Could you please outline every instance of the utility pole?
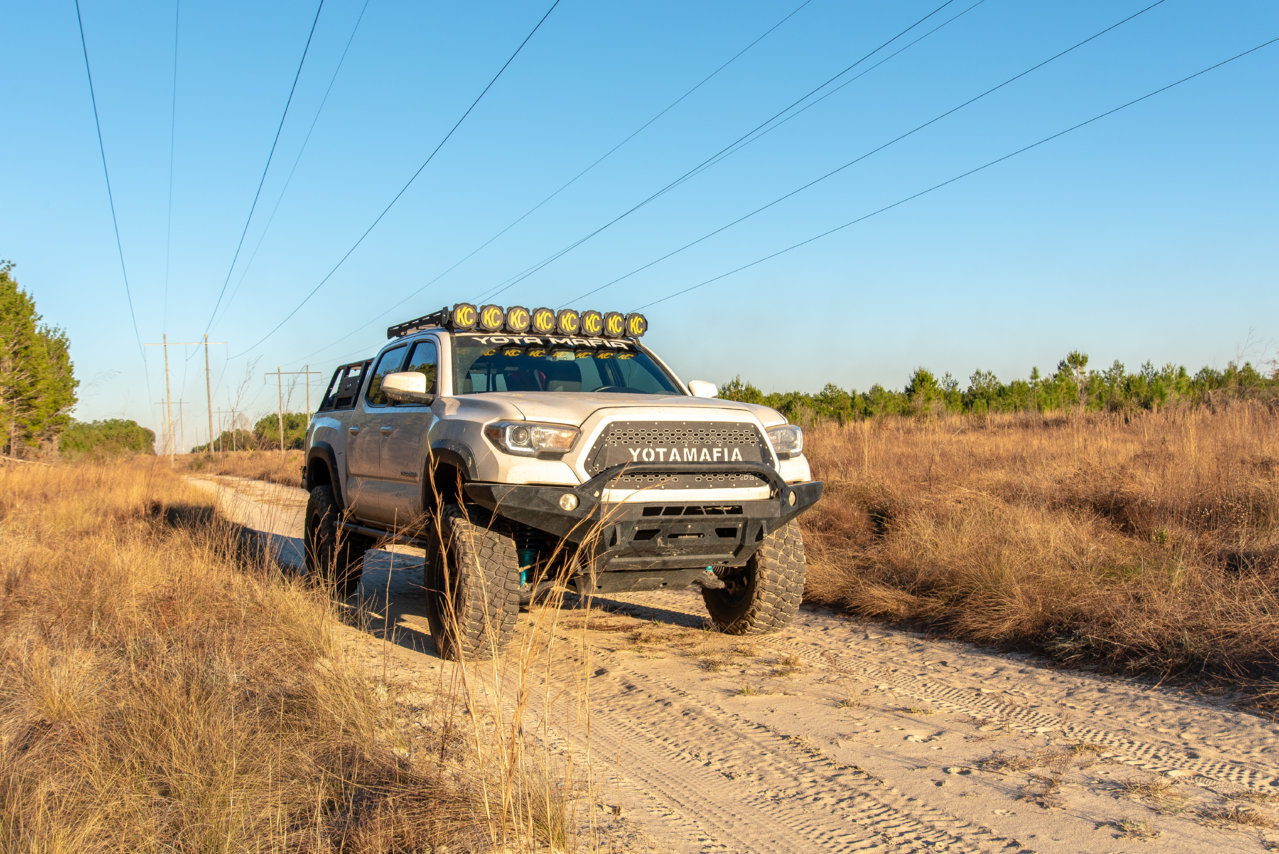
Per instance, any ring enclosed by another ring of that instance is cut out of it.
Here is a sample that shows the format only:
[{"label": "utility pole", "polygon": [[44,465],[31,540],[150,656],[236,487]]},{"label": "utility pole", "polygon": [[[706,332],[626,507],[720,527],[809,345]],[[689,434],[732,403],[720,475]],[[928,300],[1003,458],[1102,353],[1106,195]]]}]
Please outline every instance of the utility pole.
[{"label": "utility pole", "polygon": [[213,434],[213,412],[211,396],[210,371],[209,361],[207,332],[203,336],[206,371],[206,398],[208,413],[208,452],[210,456],[213,454],[214,432]]},{"label": "utility pole", "polygon": [[[230,426],[229,431],[231,435],[232,447],[232,451],[236,450],[235,444],[236,440],[236,418],[237,412],[235,409],[221,410],[216,410],[220,420],[222,415],[230,415]],[[219,451],[225,451],[225,448],[219,448]]]},{"label": "utility pole", "polygon": [[[164,347],[165,360],[166,400],[171,401],[168,346],[198,346],[203,345],[205,352],[206,374],[206,395],[209,414],[210,449],[213,441],[212,428],[212,408],[208,348],[209,343],[224,344],[228,342],[208,342],[207,332],[199,342],[167,342],[167,333],[162,336],[162,343],[149,343],[145,346],[160,346]],[[173,446],[173,424],[171,404],[166,404],[166,415],[168,442],[170,450],[170,463],[174,461]]]},{"label": "utility pole", "polygon": [[155,405],[162,405],[166,407],[166,411],[171,412],[172,406],[176,404],[179,410],[179,431],[177,435],[177,443],[175,444],[175,435],[172,429],[172,421],[170,421],[170,429],[167,436],[168,448],[168,454],[172,463],[176,451],[176,447],[184,446],[184,434],[182,416],[182,407],[186,404],[182,399],[174,401],[168,399],[161,401],[156,401]]},{"label": "utility pole", "polygon": [[169,451],[170,463],[173,464],[174,458],[172,411],[169,401],[171,401],[170,380],[167,333],[162,335],[162,343],[149,343],[145,346],[162,346],[164,350],[165,376],[166,392],[164,403],[166,407],[166,445]]},{"label": "utility pole", "polygon": [[264,372],[264,379],[273,375],[277,377],[278,404],[277,411],[281,456],[284,455],[285,448],[283,418],[282,375],[303,375],[306,388],[307,415],[310,419],[309,375],[323,375],[317,371],[310,371],[308,365],[301,371],[283,372],[279,365],[275,372]]}]

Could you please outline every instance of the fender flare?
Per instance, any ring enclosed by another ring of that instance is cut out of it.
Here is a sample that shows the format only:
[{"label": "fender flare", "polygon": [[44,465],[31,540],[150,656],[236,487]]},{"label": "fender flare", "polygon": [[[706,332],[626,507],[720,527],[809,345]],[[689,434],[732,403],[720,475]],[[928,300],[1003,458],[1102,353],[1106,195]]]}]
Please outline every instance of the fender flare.
[{"label": "fender flare", "polygon": [[473,481],[475,477],[474,456],[470,448],[463,444],[444,438],[431,445],[423,467],[422,487],[423,491],[422,502],[423,508],[430,508],[433,504],[434,493],[432,487],[435,471],[442,465],[450,466],[460,471],[465,481]]},{"label": "fender flare", "polygon": [[336,454],[330,443],[322,441],[316,443],[309,449],[306,464],[306,476],[305,487],[308,492],[318,484],[313,476],[317,460],[327,468],[329,473],[329,484],[333,490],[336,502],[340,509],[345,509],[345,503],[342,491],[341,479],[336,460]]}]

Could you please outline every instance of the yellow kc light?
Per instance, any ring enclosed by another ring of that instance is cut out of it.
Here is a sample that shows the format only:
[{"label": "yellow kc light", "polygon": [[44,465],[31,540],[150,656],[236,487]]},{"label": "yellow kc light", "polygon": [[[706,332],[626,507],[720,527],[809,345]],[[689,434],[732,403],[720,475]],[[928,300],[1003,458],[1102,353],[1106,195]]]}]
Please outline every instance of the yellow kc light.
[{"label": "yellow kc light", "polygon": [[604,335],[613,338],[620,338],[625,334],[626,328],[625,318],[621,313],[615,312],[609,312],[603,316],[604,331]]},{"label": "yellow kc light", "polygon": [[524,334],[530,329],[531,315],[528,309],[521,306],[512,306],[507,309],[506,316],[506,327],[507,331],[517,334]]},{"label": "yellow kc light", "polygon": [[596,337],[602,335],[604,324],[603,316],[599,311],[589,310],[581,314],[581,329],[587,336]]},{"label": "yellow kc light", "polygon": [[478,312],[474,305],[467,303],[461,303],[454,306],[452,312],[452,323],[455,328],[461,330],[468,330],[474,328],[478,319]]},{"label": "yellow kc light", "polygon": [[501,329],[505,321],[505,315],[501,306],[490,304],[482,307],[479,311],[479,316],[478,325],[483,331],[490,332],[497,332]]},{"label": "yellow kc light", "polygon": [[568,335],[574,335],[578,333],[581,323],[581,318],[577,311],[570,309],[561,309],[556,316],[556,323],[557,329],[561,334]]},{"label": "yellow kc light", "polygon": [[539,334],[548,334],[556,330],[556,314],[552,309],[543,307],[535,309],[532,313],[531,322],[533,331]]},{"label": "yellow kc light", "polygon": [[632,313],[627,315],[625,319],[627,336],[638,338],[642,336],[646,331],[648,326],[647,320],[644,315],[636,313]]}]

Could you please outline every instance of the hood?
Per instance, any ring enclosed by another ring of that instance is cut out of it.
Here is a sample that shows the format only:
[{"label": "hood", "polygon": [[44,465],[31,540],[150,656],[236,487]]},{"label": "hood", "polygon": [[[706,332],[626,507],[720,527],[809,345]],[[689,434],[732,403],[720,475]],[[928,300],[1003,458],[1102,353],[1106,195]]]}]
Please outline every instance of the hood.
[{"label": "hood", "polygon": [[474,408],[485,413],[492,412],[492,416],[581,426],[591,415],[604,410],[645,409],[644,417],[651,417],[653,410],[676,410],[689,413],[690,417],[712,420],[717,412],[749,413],[767,427],[786,422],[784,417],[769,407],[717,399],[698,398],[684,395],[552,392],[496,392],[452,397],[461,412]]}]

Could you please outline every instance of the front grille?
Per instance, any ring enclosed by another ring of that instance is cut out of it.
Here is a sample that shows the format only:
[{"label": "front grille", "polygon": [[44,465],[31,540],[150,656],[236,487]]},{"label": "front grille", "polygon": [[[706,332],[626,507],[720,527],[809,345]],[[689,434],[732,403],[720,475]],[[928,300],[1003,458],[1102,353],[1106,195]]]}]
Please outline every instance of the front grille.
[{"label": "front grille", "polygon": [[[752,424],[739,422],[646,421],[642,422],[614,422],[605,428],[586,457],[585,466],[589,476],[593,477],[610,468],[638,463],[670,463],[680,467],[701,463],[712,463],[722,468],[725,463],[772,463],[769,447],[761,431]],[[749,471],[721,471],[712,472],[663,472],[623,473],[609,485],[616,489],[711,489],[759,487],[768,485],[768,479]]]}]

